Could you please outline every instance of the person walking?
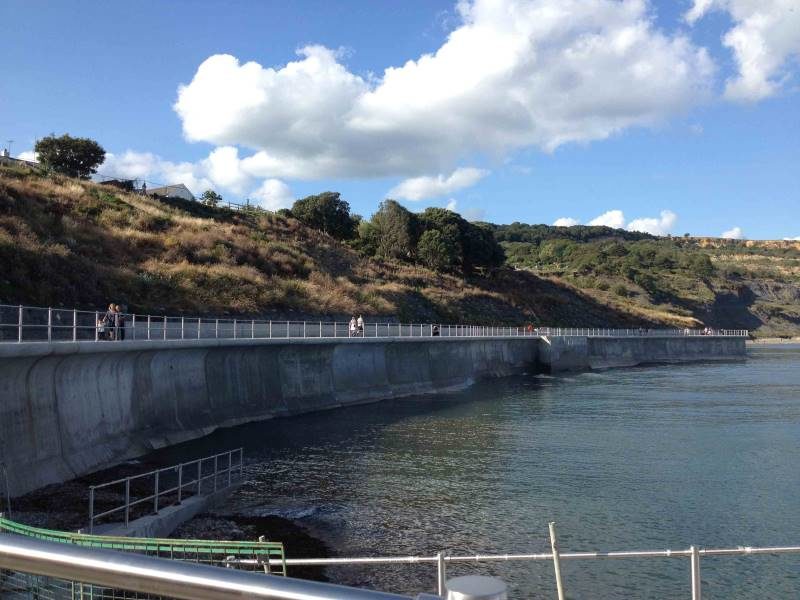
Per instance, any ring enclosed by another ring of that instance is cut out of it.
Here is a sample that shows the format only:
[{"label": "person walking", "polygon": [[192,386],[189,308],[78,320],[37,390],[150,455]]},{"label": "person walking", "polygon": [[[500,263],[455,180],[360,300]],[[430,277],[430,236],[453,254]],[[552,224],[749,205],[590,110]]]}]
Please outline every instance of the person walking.
[{"label": "person walking", "polygon": [[358,335],[362,337],[364,337],[364,321],[361,315],[359,315],[357,321],[357,327]]},{"label": "person walking", "polygon": [[114,330],[116,321],[115,304],[110,304],[106,312],[98,323],[98,333],[103,335],[98,335],[98,339],[103,339],[111,341],[115,340],[115,332]]},{"label": "person walking", "polygon": [[355,337],[357,329],[357,322],[355,316],[352,316],[349,325],[349,333],[350,337]]},{"label": "person walking", "polygon": [[121,341],[125,339],[126,318],[122,308],[119,304],[115,304],[115,320],[116,340]]}]

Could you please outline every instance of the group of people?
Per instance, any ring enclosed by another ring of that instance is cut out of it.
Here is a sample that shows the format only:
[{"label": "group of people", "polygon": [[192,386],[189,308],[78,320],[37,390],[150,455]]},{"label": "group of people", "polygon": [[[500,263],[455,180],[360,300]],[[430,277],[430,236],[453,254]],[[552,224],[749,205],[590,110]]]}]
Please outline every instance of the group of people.
[{"label": "group of people", "polygon": [[120,341],[125,339],[125,331],[126,321],[124,312],[122,307],[118,304],[111,303],[103,316],[97,321],[98,339],[113,341]]},{"label": "group of people", "polygon": [[349,323],[349,333],[350,337],[364,337],[364,321],[361,315],[356,318],[354,315],[351,319]]}]

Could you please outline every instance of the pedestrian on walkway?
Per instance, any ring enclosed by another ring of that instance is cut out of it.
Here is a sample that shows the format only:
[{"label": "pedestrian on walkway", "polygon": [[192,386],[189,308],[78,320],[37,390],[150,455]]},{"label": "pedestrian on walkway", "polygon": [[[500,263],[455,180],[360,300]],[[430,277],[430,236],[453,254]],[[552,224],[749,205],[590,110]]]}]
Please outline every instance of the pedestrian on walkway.
[{"label": "pedestrian on walkway", "polygon": [[116,338],[119,342],[125,339],[125,335],[126,319],[123,309],[120,304],[115,304],[115,324]]},{"label": "pedestrian on walkway", "polygon": [[350,321],[349,324],[349,335],[350,337],[354,337],[356,336],[357,328],[357,321],[355,316],[352,316]]},{"label": "pedestrian on walkway", "polygon": [[358,335],[362,337],[364,337],[364,321],[361,315],[360,314],[357,320],[357,327]]}]

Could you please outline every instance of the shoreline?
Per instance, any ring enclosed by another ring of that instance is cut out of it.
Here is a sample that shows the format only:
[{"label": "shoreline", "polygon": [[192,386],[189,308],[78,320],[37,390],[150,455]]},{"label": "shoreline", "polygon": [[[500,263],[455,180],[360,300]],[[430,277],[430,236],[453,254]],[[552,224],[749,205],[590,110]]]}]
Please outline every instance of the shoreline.
[{"label": "shoreline", "polygon": [[785,338],[781,337],[768,337],[766,338],[759,338],[752,340],[747,340],[746,345],[795,345],[800,344],[800,337]]}]

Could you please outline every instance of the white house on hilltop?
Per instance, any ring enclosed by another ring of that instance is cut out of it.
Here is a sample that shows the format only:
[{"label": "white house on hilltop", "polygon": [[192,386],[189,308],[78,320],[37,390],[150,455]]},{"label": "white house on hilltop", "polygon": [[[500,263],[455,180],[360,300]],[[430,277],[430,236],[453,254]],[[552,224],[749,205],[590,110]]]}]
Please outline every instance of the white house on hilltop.
[{"label": "white house on hilltop", "polygon": [[147,194],[165,197],[177,197],[186,200],[195,200],[195,198],[189,189],[182,183],[180,184],[170,185],[154,188],[147,188]]}]

